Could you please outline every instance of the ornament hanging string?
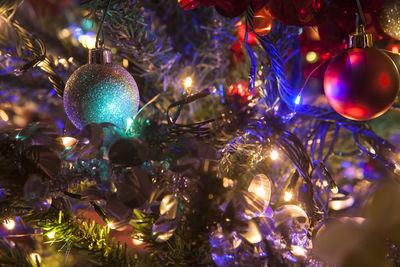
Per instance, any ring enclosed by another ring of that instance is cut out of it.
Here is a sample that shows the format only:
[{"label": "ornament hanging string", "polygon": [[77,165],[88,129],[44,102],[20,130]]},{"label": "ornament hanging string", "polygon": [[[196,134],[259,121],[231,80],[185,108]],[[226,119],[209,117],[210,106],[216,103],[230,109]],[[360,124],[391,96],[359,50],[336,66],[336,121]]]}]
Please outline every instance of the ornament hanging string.
[{"label": "ornament hanging string", "polygon": [[[360,1],[361,0],[356,0],[357,5],[358,9],[359,15],[361,18],[362,24],[366,26],[366,22],[364,14],[362,8]],[[358,24],[357,27],[358,29]]]},{"label": "ornament hanging string", "polygon": [[[103,13],[99,26],[98,31],[96,37],[95,46],[96,44],[96,49],[99,48],[99,42],[101,47],[105,44],[104,43],[105,40],[103,27],[107,13],[110,7],[111,1],[112,0],[108,0],[106,8],[104,9]],[[100,40],[100,35],[102,36]]]}]

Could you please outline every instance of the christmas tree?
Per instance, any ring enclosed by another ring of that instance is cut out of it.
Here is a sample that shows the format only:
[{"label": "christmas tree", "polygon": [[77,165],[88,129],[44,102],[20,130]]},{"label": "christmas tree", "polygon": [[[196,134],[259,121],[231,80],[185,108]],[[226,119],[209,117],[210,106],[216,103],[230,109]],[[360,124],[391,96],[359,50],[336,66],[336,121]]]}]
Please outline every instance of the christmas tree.
[{"label": "christmas tree", "polygon": [[0,266],[400,266],[400,158],[396,147],[400,144],[398,104],[400,53],[400,4],[395,0],[91,0],[0,0]]}]

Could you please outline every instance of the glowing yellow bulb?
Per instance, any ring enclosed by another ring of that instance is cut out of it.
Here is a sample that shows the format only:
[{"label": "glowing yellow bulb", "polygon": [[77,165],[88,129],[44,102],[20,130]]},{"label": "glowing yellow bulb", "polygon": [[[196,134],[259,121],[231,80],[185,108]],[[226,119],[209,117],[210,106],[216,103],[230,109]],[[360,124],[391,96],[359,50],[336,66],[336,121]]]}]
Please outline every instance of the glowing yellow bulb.
[{"label": "glowing yellow bulb", "polygon": [[40,61],[37,65],[37,67],[42,67],[44,65],[44,61]]},{"label": "glowing yellow bulb", "polygon": [[53,239],[55,236],[55,231],[50,231],[52,232],[48,232],[46,235],[48,238]]},{"label": "glowing yellow bulb", "polygon": [[8,229],[9,230],[13,230],[15,228],[16,224],[14,220],[10,219],[11,220],[7,220],[3,222],[4,227]]},{"label": "glowing yellow bulb", "polygon": [[123,59],[122,62],[122,64],[124,68],[128,68],[129,64],[129,61],[127,59]]},{"label": "glowing yellow bulb", "polygon": [[71,35],[71,31],[67,28],[63,29],[59,32],[59,34],[61,38],[66,38],[70,36]]},{"label": "glowing yellow bulb", "polygon": [[95,36],[86,34],[79,36],[79,41],[82,45],[84,47],[90,49],[94,49],[95,47],[96,40]]},{"label": "glowing yellow bulb", "polygon": [[132,240],[134,245],[138,245],[136,246],[143,244],[144,241],[143,238],[144,235],[140,233],[141,234],[136,234],[133,238]]},{"label": "glowing yellow bulb", "polygon": [[[350,207],[354,204],[355,201],[353,197],[349,197],[349,198],[341,200],[331,200],[329,203],[329,207],[333,210],[339,211],[340,210],[346,209]],[[336,196],[343,197],[343,195],[341,194],[340,194]]]},{"label": "glowing yellow bulb", "polygon": [[9,119],[8,115],[7,114],[4,110],[0,110],[0,118],[4,121],[8,121]]},{"label": "glowing yellow bulb", "polygon": [[393,46],[395,47],[392,47],[392,52],[395,53],[399,53],[399,48],[397,46]]},{"label": "glowing yellow bulb", "polygon": [[394,171],[398,176],[400,173],[400,165],[396,163],[395,165],[395,169]]},{"label": "glowing yellow bulb", "polygon": [[60,58],[59,61],[59,63],[64,65],[67,64],[67,60],[64,58]]},{"label": "glowing yellow bulb", "polygon": [[191,77],[187,77],[184,81],[184,85],[185,89],[187,89],[191,87],[193,82],[193,81]]},{"label": "glowing yellow bulb", "polygon": [[335,194],[337,194],[339,191],[338,187],[336,185],[332,185],[334,186],[331,186],[330,191]]},{"label": "glowing yellow bulb", "polygon": [[134,239],[132,240],[134,245],[138,246],[144,243],[143,242],[143,241],[138,239]]},{"label": "glowing yellow bulb", "polygon": [[71,137],[62,137],[62,141],[65,148],[71,147],[71,146],[77,142],[77,140],[75,138]]},{"label": "glowing yellow bulb", "polygon": [[226,177],[224,177],[223,180],[223,187],[227,188],[229,187],[233,187],[234,185],[234,181]]},{"label": "glowing yellow bulb", "polygon": [[305,57],[307,62],[312,63],[316,63],[318,61],[319,57],[317,53],[313,51],[311,51],[307,53]]},{"label": "glowing yellow bulb", "polygon": [[286,191],[284,195],[284,201],[289,202],[292,198],[293,197],[293,193],[289,191]]},{"label": "glowing yellow bulb", "polygon": [[279,155],[277,151],[276,150],[272,150],[274,151],[271,151],[270,156],[271,160],[275,160],[274,161],[278,159]]}]

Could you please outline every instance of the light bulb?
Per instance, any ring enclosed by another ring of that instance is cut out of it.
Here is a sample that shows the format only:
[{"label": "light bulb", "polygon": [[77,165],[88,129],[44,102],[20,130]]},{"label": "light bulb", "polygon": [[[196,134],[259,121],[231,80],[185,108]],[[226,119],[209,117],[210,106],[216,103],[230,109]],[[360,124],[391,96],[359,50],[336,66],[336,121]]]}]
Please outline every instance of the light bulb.
[{"label": "light bulb", "polygon": [[72,147],[70,146],[74,145],[77,141],[78,140],[72,137],[62,137],[62,141],[65,148]]},{"label": "light bulb", "polygon": [[130,128],[132,126],[133,122],[134,122],[132,118],[128,118],[127,121],[127,128]]},{"label": "light bulb", "polygon": [[13,230],[15,228],[16,224],[14,220],[10,219],[5,221],[4,220],[3,224],[5,227],[6,228],[9,230]]},{"label": "light bulb", "polygon": [[288,202],[291,201],[292,197],[293,197],[293,193],[289,191],[286,191],[284,195],[284,201]]},{"label": "light bulb", "polygon": [[55,231],[54,230],[52,231],[47,233],[46,236],[51,239],[53,239],[55,236]]},{"label": "light bulb", "polygon": [[296,98],[294,103],[297,105],[299,105],[301,100],[301,96],[299,94]]},{"label": "light bulb", "polygon": [[40,257],[39,253],[34,252],[30,254],[30,257],[33,262],[36,263],[36,262],[41,263],[41,255]]},{"label": "light bulb", "polygon": [[271,160],[277,160],[279,156],[278,152],[276,150],[272,150],[274,151],[271,151],[270,156]]},{"label": "light bulb", "polygon": [[191,87],[193,82],[192,78],[189,76],[190,77],[186,77],[184,81],[184,85],[185,89],[187,89]]},{"label": "light bulb", "polygon": [[292,245],[291,248],[291,253],[292,251],[293,255],[298,256],[304,256],[302,257],[306,256],[306,249],[305,249],[301,247],[296,245]]},{"label": "light bulb", "polygon": [[115,229],[115,227],[113,223],[111,222],[110,222],[106,225],[111,229]]},{"label": "light bulb", "polygon": [[306,61],[310,63],[316,63],[318,61],[319,57],[317,53],[313,51],[311,51],[307,53],[306,56]]}]

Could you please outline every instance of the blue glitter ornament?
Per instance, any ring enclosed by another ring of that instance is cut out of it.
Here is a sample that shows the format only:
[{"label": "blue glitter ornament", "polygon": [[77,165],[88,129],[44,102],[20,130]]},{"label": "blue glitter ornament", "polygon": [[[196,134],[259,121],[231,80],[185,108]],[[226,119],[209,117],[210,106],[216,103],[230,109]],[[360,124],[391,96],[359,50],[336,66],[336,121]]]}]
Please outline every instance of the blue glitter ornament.
[{"label": "blue glitter ornament", "polygon": [[104,49],[96,49],[90,50],[89,57],[89,63],[77,69],[67,81],[63,97],[65,110],[68,117],[77,128],[81,129],[87,124],[109,122],[118,126],[124,128],[128,119],[136,114],[139,106],[139,92],[135,81],[128,71],[122,67],[112,63],[110,50]]}]

